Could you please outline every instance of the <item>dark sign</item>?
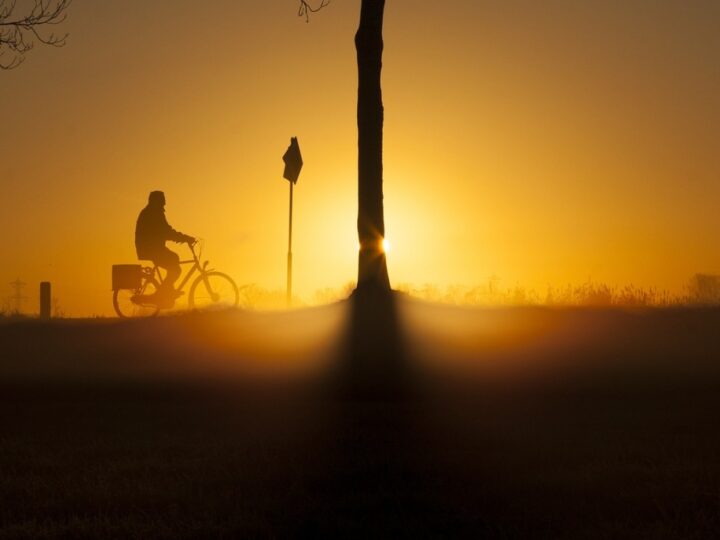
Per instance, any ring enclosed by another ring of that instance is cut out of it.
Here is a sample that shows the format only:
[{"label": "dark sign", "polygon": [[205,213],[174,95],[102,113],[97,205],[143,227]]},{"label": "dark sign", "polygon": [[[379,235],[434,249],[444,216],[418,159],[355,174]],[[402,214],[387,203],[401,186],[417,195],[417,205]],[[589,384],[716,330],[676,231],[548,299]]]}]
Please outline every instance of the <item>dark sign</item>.
[{"label": "dark sign", "polygon": [[297,138],[292,136],[290,145],[282,158],[285,164],[285,167],[283,175],[284,178],[290,181],[294,184],[296,184],[303,164],[302,158]]}]

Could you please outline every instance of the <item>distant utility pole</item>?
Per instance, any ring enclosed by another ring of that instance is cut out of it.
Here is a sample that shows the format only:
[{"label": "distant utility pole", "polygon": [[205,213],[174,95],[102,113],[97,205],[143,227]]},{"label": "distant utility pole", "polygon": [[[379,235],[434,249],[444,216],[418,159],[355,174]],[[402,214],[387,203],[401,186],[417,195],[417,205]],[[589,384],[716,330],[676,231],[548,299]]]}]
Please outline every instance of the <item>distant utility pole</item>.
[{"label": "distant utility pole", "polygon": [[22,291],[27,284],[23,282],[18,278],[14,281],[9,284],[13,288],[14,292],[13,296],[11,296],[11,300],[14,300],[16,313],[21,313],[22,309],[22,302],[28,298],[23,295]]},{"label": "distant utility pole", "polygon": [[283,156],[285,167],[283,177],[289,181],[290,190],[289,209],[289,230],[288,243],[287,266],[287,305],[290,306],[292,299],[292,227],[293,205],[293,187],[297,182],[303,163],[297,138],[292,136],[290,145]]}]

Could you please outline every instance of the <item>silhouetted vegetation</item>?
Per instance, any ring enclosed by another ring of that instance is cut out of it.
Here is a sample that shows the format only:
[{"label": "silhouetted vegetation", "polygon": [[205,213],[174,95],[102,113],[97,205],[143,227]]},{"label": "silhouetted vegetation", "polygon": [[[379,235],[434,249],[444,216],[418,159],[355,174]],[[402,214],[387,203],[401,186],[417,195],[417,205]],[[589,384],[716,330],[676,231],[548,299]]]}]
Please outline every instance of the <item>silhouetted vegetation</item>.
[{"label": "silhouetted vegetation", "polygon": [[704,305],[715,305],[720,304],[720,276],[704,274],[696,274],[690,281],[687,287],[687,295],[689,303]]},{"label": "silhouetted vegetation", "polygon": [[486,284],[474,286],[452,285],[444,288],[431,284],[416,286],[405,284],[398,285],[397,290],[427,301],[456,305],[499,306],[513,306],[540,305],[544,306],[627,307],[672,307],[705,305],[709,306],[720,305],[720,277],[697,274],[689,282],[684,293],[675,293],[650,287],[645,287],[633,285],[615,286],[590,281],[577,285],[567,285],[563,287],[549,287],[543,292],[517,285],[504,288],[499,286],[496,278],[489,280]]},{"label": "silhouetted vegetation", "polygon": [[21,321],[29,320],[31,318],[29,315],[15,311],[10,310],[4,311],[6,310],[0,310],[0,322],[4,322]]},{"label": "silhouetted vegetation", "polygon": [[[419,285],[400,283],[395,286],[397,291],[425,301],[460,306],[543,306],[566,307],[656,307],[709,306],[720,305],[720,277],[697,274],[690,279],[683,293],[673,293],[655,288],[631,285],[615,286],[590,281],[577,285],[568,285],[561,287],[548,287],[544,292],[518,285],[503,288],[498,277],[490,278],[485,284],[470,286],[457,284],[444,287],[430,283]],[[275,310],[286,308],[285,293],[284,289],[268,289],[253,283],[242,288],[243,306],[250,309]],[[294,296],[293,305],[300,307],[329,304],[347,299],[355,288],[355,282],[348,282],[341,287],[329,287],[318,289],[310,296]]]},{"label": "silhouetted vegetation", "polygon": [[330,4],[330,0],[321,0],[320,3],[315,6],[307,0],[299,0],[300,3],[298,11],[298,15],[305,18],[306,22],[309,22],[309,18],[311,13],[315,13],[319,11],[325,7]]},{"label": "silhouetted vegetation", "polygon": [[[546,290],[540,291],[517,284],[509,287],[500,286],[500,279],[494,276],[484,284],[471,286],[455,284],[443,287],[432,283],[418,285],[402,283],[396,285],[396,290],[407,295],[430,302],[462,306],[541,306],[570,307],[574,306],[591,307],[656,307],[711,306],[720,305],[720,276],[697,274],[689,280],[683,293],[675,293],[650,287],[632,285],[616,286],[590,281],[576,285],[556,287],[549,286]],[[316,291],[311,300],[304,303],[299,299],[300,305],[313,305],[330,303],[347,298],[354,284],[349,283],[341,288],[327,288]],[[263,305],[273,309],[281,305],[262,300],[272,295],[258,288],[252,295],[258,299],[257,305]]]},{"label": "silhouetted vegetation", "polygon": [[[17,0],[0,0],[0,69],[11,69],[20,65],[24,60],[25,54],[31,50],[36,42],[55,47],[61,47],[65,45],[68,34],[56,35],[52,27],[61,23],[66,19],[67,9],[72,0],[33,0],[33,7],[20,13],[16,12]],[[27,8],[27,2],[21,2],[21,8]]]}]

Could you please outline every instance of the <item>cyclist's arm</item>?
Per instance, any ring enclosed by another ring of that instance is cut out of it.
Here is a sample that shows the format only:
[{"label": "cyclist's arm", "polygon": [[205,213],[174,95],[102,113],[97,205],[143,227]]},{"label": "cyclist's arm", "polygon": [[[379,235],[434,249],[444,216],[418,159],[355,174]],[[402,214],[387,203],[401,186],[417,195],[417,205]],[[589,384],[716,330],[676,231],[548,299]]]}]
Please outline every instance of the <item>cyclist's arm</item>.
[{"label": "cyclist's arm", "polygon": [[163,214],[162,218],[163,220],[163,227],[165,230],[165,235],[167,240],[173,241],[178,243],[187,242],[189,243],[195,240],[192,236],[187,235],[180,232],[171,227]]}]

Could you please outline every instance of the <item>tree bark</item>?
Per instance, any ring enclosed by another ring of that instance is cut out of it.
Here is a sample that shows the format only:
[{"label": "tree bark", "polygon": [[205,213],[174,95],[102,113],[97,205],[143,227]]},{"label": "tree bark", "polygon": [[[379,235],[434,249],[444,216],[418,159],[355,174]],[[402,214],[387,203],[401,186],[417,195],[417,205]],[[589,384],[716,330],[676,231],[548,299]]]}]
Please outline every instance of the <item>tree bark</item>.
[{"label": "tree bark", "polygon": [[357,111],[358,131],[358,232],[360,246],[358,270],[358,290],[371,288],[390,291],[390,286],[385,255],[382,242],[385,235],[383,201],[383,171],[382,158],[384,114],[381,89],[381,78],[383,43],[382,30],[385,0],[362,0],[359,27],[355,37],[358,68],[358,107]]}]

